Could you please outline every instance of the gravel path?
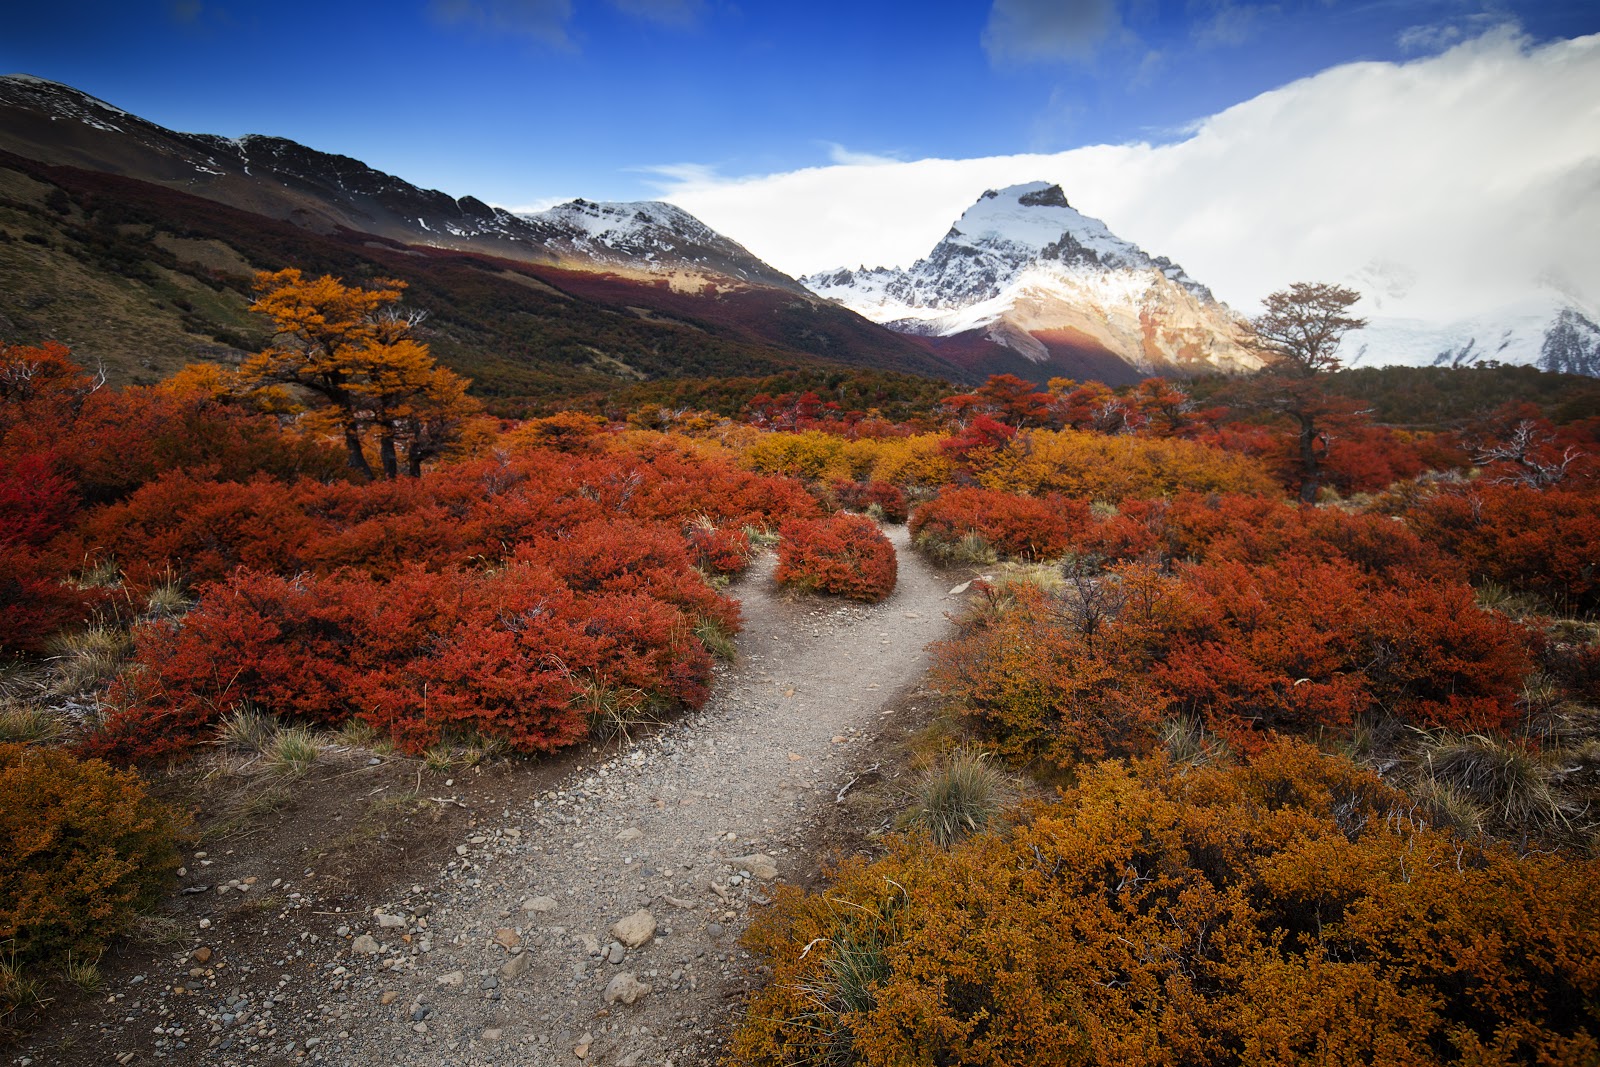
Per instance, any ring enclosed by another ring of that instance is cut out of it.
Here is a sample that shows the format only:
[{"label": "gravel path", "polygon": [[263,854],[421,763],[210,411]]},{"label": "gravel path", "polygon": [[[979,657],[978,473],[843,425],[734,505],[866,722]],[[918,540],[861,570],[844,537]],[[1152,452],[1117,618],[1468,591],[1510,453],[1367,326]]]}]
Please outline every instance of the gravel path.
[{"label": "gravel path", "polygon": [[859,749],[903,689],[921,681],[928,643],[946,634],[949,585],[906,549],[905,529],[889,530],[900,554],[900,584],[890,600],[867,607],[820,599],[788,601],[773,589],[768,558],[739,586],[746,621],[737,665],[720,668],[714,698],[705,709],[590,766],[462,842],[444,870],[418,871],[411,891],[323,939],[309,939],[294,952],[297,975],[276,995],[264,973],[252,993],[213,998],[186,1028],[186,1046],[208,1064],[326,1062],[356,1065],[592,1064],[681,1067],[713,1061],[730,1008],[759,974],[735,943],[751,910],[768,902],[773,880],[812,873],[818,859],[799,850],[807,828],[871,756]]}]

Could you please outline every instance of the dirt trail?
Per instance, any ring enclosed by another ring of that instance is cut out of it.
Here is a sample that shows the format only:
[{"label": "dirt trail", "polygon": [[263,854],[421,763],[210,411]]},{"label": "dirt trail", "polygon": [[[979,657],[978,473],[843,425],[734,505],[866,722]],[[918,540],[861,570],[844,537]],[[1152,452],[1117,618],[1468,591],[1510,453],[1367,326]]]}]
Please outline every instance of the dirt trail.
[{"label": "dirt trail", "polygon": [[[891,599],[869,607],[821,598],[785,599],[772,584],[768,557],[734,591],[745,607],[738,663],[720,668],[713,699],[702,711],[576,769],[562,782],[468,832],[445,867],[405,872],[415,884],[369,912],[322,919],[321,937],[305,928],[278,953],[232,972],[241,986],[206,976],[206,988],[163,1009],[163,1061],[218,1064],[485,1065],[589,1064],[686,1067],[713,1061],[731,1009],[759,974],[735,943],[751,911],[769,901],[773,880],[811,878],[819,858],[804,847],[810,829],[875,758],[867,745],[903,693],[921,682],[928,644],[946,633],[949,583],[908,550],[904,526],[888,530],[899,552],[899,584]],[[628,948],[612,925],[644,908],[656,922],[653,937]]]}]

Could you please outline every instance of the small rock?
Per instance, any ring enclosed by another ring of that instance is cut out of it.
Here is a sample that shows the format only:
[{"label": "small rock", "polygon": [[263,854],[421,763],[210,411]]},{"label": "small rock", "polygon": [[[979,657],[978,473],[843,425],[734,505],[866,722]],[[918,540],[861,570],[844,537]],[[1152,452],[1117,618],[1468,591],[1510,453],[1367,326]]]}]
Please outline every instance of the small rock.
[{"label": "small rock", "polygon": [[380,1005],[387,1006],[395,1002],[399,998],[399,993],[394,990],[385,990],[380,996],[379,1001]]},{"label": "small rock", "polygon": [[640,909],[635,912],[617,921],[610,929],[610,934],[628,948],[637,948],[648,942],[654,936],[657,924],[653,915],[646,909]]},{"label": "small rock", "polygon": [[206,929],[210,929],[212,925],[212,921],[208,918],[201,918],[198,923],[198,927],[203,930]]},{"label": "small rock", "polygon": [[502,1036],[502,1030],[499,1028],[488,1028],[483,1031],[481,1035],[482,1040],[489,1041],[498,1041]]},{"label": "small rock", "polygon": [[521,909],[525,912],[540,914],[544,914],[554,911],[558,906],[558,901],[552,896],[537,896],[524,899],[521,903]]},{"label": "small rock", "polygon": [[465,980],[465,975],[463,971],[458,970],[437,976],[435,980],[439,986],[453,988],[461,986]]},{"label": "small rock", "polygon": [[531,955],[524,952],[511,957],[499,968],[499,974],[502,979],[509,980],[515,979],[527,971],[531,965],[532,959]]},{"label": "small rock", "polygon": [[379,928],[390,929],[403,928],[408,924],[405,916],[389,914],[378,910],[373,916]]},{"label": "small rock", "polygon": [[733,858],[726,861],[729,865],[748,872],[757,879],[763,881],[772,881],[778,876],[778,870],[775,859],[762,853],[757,853]]},{"label": "small rock", "polygon": [[354,939],[351,945],[351,951],[356,954],[367,955],[378,955],[381,951],[381,945],[369,934],[361,934]]},{"label": "small rock", "polygon": [[630,1006],[653,990],[651,985],[640,982],[633,973],[623,972],[615,976],[608,984],[603,997],[607,1004],[621,1003]]},{"label": "small rock", "polygon": [[606,960],[613,965],[617,965],[624,961],[626,954],[626,949],[620,942],[612,942],[608,947]]},{"label": "small rock", "polygon": [[194,961],[202,965],[208,962],[212,958],[213,952],[211,948],[207,947],[199,947],[191,954]]},{"label": "small rock", "polygon": [[640,840],[643,836],[643,832],[639,829],[635,827],[629,827],[624,829],[617,834],[615,839],[620,842],[630,842]]},{"label": "small rock", "polygon": [[497,928],[493,936],[493,941],[508,951],[521,945],[522,938],[515,929],[506,927]]},{"label": "small rock", "polygon": [[586,1058],[594,1040],[592,1033],[585,1032],[578,1040],[573,1049],[574,1055],[581,1060]]}]

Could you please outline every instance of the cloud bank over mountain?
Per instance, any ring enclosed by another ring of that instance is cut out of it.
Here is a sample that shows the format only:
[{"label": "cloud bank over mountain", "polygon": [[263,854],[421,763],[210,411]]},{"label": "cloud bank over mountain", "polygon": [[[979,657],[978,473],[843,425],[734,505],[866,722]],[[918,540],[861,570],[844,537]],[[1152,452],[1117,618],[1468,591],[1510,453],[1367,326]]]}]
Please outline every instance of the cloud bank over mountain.
[{"label": "cloud bank over mountain", "polygon": [[1438,54],[1403,63],[1367,62],[1337,66],[1208,116],[1171,142],[1092,146],[1059,153],[852,163],[750,177],[726,177],[694,164],[661,168],[662,195],[795,276],[844,265],[908,265],[938,242],[951,220],[984,189],[1037,180],[1060,183],[1075,206],[1105,220],[1117,234],[1178,260],[1237,309],[1249,312],[1265,293],[1299,279],[1360,280],[1382,309],[1425,318],[1453,318],[1552,288],[1590,306],[1600,297],[1600,105],[1600,35],[1539,44],[1512,27],[1502,27]]}]

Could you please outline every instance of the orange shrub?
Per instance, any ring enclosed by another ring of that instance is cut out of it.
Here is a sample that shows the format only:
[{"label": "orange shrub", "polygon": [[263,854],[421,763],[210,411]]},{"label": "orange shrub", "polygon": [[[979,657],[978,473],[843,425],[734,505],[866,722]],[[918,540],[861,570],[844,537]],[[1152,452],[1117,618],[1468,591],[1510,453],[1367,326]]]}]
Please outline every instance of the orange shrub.
[{"label": "orange shrub", "polygon": [[977,481],[986,488],[1040,496],[1050,493],[1114,503],[1128,499],[1167,496],[1186,491],[1228,493],[1274,493],[1275,481],[1263,463],[1243,455],[1186,439],[1113,436],[1069,430],[1025,430],[975,469]]},{"label": "orange shrub", "polygon": [[1369,773],[1300,744],[1278,744],[1247,767],[1177,770],[1162,762],[1090,766],[1059,801],[1030,807],[1014,826],[945,851],[917,838],[897,840],[882,860],[849,860],[817,894],[788,890],[753,922],[745,942],[773,971],[734,1035],[730,1061],[760,1067],[854,1063],[874,1067],[914,1064],[1234,1067],[1239,1064],[1589,1063],[1600,1057],[1600,910],[1593,905],[1600,863],[1468,844],[1415,822],[1410,803]]},{"label": "orange shrub", "polygon": [[869,602],[881,601],[894,590],[897,576],[897,559],[894,548],[870,519],[840,513],[821,520],[793,520],[782,525],[775,580],[803,591],[834,594]]},{"label": "orange shrub", "polygon": [[1040,759],[1060,769],[1069,769],[1081,761],[1148,752],[1154,745],[1164,703],[1143,680],[1144,671],[1130,668],[1127,627],[1118,627],[1110,597],[1124,592],[1110,589],[1101,603],[1086,606],[1071,593],[1051,597],[1030,585],[1019,585],[1002,593],[991,592],[990,605],[965,619],[958,637],[934,647],[934,683],[996,751],[1016,764]]},{"label": "orange shrub", "polygon": [[178,864],[176,836],[181,824],[173,811],[149,797],[134,773],[116,771],[97,760],[80,761],[61,749],[0,743],[0,945],[21,964],[61,965],[70,953],[81,959],[96,959],[112,936],[161,895]]},{"label": "orange shrub", "polygon": [[987,489],[949,489],[935,499],[918,507],[910,522],[909,531],[919,543],[927,541],[940,545],[953,545],[969,535],[977,535],[998,553],[1018,558],[1041,559],[1062,555],[1076,537],[1089,528],[1092,515],[1086,502],[1058,497],[1038,499]]}]

